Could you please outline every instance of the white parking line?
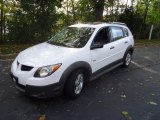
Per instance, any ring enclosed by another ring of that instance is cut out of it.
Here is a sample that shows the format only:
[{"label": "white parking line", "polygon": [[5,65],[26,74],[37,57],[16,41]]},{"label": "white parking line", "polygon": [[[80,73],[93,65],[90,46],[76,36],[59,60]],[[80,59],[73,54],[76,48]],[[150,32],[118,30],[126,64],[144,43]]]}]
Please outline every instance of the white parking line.
[{"label": "white parking line", "polygon": [[158,74],[158,72],[149,68],[148,68],[137,63],[133,61],[132,62],[133,64],[142,69],[149,72],[156,74]]},{"label": "white parking line", "polygon": [[147,56],[143,56],[144,58],[152,62],[156,62],[155,61],[151,59],[151,58]]}]

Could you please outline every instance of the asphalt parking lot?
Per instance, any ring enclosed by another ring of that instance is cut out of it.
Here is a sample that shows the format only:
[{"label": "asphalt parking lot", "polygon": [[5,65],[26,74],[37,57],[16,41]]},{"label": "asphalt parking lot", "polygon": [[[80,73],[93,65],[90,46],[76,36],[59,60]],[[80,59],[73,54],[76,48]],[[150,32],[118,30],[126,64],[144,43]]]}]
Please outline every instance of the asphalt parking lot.
[{"label": "asphalt parking lot", "polygon": [[120,67],[106,74],[94,81],[87,85],[82,94],[78,99],[74,100],[70,100],[66,98],[62,97],[56,97],[49,99],[44,100],[31,98],[24,95],[17,91],[12,82],[9,75],[11,62],[10,60],[5,61],[0,59],[0,120],[38,120],[43,118],[39,116],[45,116],[46,120],[159,120],[160,118],[160,55],[160,47],[137,47],[134,53],[133,61],[129,68],[122,68]]}]

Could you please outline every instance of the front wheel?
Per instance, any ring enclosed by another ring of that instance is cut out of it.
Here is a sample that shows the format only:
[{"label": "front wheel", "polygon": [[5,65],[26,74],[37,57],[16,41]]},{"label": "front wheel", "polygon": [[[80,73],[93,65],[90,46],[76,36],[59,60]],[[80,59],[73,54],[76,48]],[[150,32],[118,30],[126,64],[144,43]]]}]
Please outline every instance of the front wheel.
[{"label": "front wheel", "polygon": [[66,85],[65,83],[65,87],[64,91],[65,95],[73,99],[78,97],[80,94],[83,88],[84,84],[84,74],[82,70],[78,70],[72,73],[67,81]]},{"label": "front wheel", "polygon": [[128,67],[130,64],[132,59],[132,55],[130,51],[125,55],[124,60],[123,67]]}]

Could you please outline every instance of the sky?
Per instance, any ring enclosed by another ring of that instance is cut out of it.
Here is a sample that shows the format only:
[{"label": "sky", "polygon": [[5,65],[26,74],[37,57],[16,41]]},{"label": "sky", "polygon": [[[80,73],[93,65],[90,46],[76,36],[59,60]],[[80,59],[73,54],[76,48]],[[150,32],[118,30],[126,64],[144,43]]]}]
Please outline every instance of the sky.
[{"label": "sky", "polygon": [[[131,0],[128,0],[128,4],[129,5],[131,5]],[[125,2],[126,4],[127,0],[121,0],[124,4]]]}]

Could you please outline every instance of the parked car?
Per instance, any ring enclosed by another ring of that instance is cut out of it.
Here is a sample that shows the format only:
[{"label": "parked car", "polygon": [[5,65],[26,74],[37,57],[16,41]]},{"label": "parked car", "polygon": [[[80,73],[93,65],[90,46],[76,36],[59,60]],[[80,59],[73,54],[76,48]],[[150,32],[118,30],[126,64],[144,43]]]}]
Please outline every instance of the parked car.
[{"label": "parked car", "polygon": [[91,24],[78,24],[72,25],[64,29],[46,42],[36,45],[25,50],[20,52],[12,64],[11,69],[11,76],[13,81],[15,85],[20,91],[24,92],[28,95],[36,97],[48,97],[63,93],[71,98],[75,98],[79,96],[83,89],[85,83],[93,80],[107,72],[121,65],[124,67],[128,67],[131,61],[134,48],[134,39],[132,34],[128,27],[123,23],[93,23]]}]

